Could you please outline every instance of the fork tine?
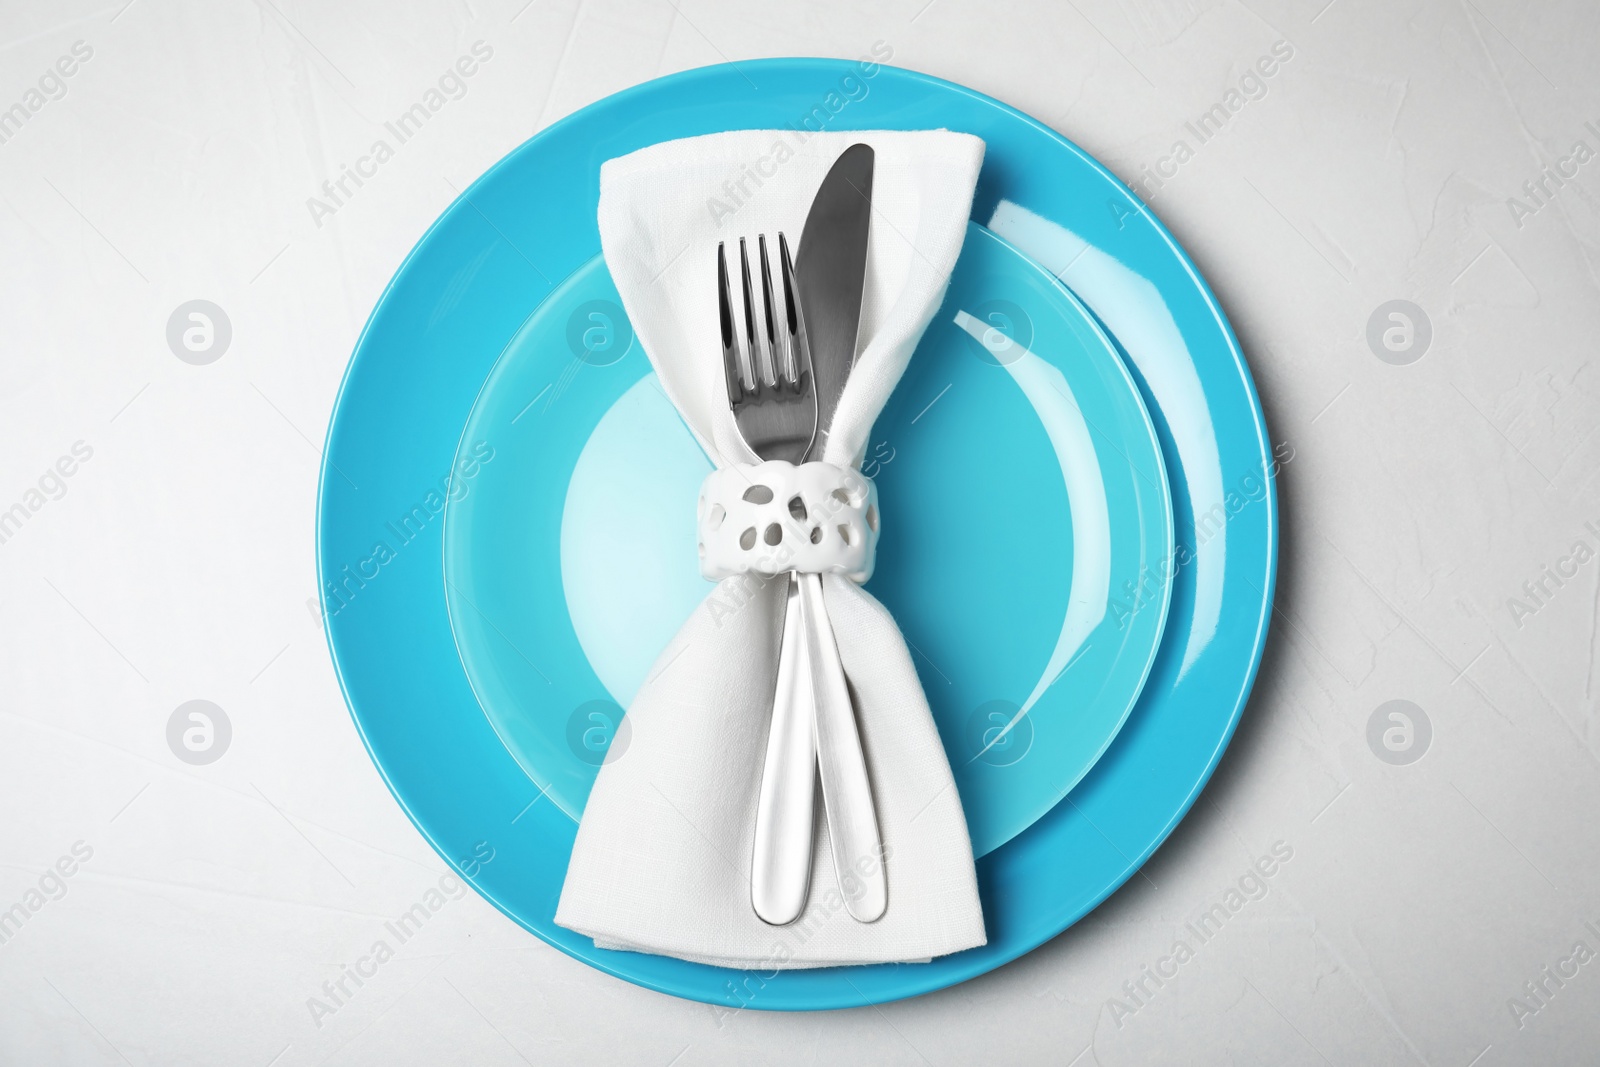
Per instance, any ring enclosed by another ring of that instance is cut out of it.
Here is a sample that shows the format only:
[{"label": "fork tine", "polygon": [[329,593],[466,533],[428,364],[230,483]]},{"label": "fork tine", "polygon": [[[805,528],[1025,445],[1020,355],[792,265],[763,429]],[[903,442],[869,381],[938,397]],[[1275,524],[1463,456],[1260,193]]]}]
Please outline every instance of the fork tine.
[{"label": "fork tine", "polygon": [[787,344],[786,330],[779,328],[777,308],[769,256],[765,234],[759,234],[758,239],[758,250],[762,288],[767,362],[762,371],[764,377],[775,387],[781,384],[792,388],[797,384],[788,373]]},{"label": "fork tine", "polygon": [[718,250],[718,277],[720,322],[726,383],[730,404],[736,406],[743,400],[747,388],[753,391],[753,384],[744,373],[735,331],[732,308],[732,298],[724,245],[719,241]]},{"label": "fork tine", "polygon": [[765,385],[769,389],[775,387],[776,383],[768,365],[770,361],[764,357],[756,320],[756,309],[750,264],[745,238],[740,238],[740,248],[748,362],[748,367],[757,392]]},{"label": "fork tine", "polygon": [[810,368],[810,356],[800,301],[797,290],[793,263],[785,235],[780,231],[778,238],[783,291],[786,315],[786,339],[785,350],[787,365],[786,374],[791,384],[798,388],[802,386],[802,377]]}]

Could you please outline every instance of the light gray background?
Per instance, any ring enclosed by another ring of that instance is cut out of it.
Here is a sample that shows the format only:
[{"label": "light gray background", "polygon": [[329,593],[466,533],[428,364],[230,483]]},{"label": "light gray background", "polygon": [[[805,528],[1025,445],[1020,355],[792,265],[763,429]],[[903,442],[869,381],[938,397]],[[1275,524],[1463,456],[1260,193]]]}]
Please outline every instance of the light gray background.
[{"label": "light gray background", "polygon": [[[1512,0],[1077,0],[1066,4],[904,0],[867,15],[849,3],[740,4],[711,0],[458,0],[454,3],[143,0],[124,6],[11,0],[0,13],[0,109],[17,101],[79,39],[94,55],[0,152],[0,510],[17,502],[79,440],[94,454],[0,549],[0,908],[10,907],[78,840],[94,855],[0,950],[0,1062],[21,1064],[622,1063],[1483,1064],[1593,1063],[1600,1054],[1600,962],[1581,967],[1537,1014],[1514,1018],[1508,1002],[1600,927],[1595,559],[1531,614],[1515,618],[1507,602],[1600,528],[1596,161],[1520,220],[1506,202],[1581,139],[1600,150],[1599,8],[1576,0],[1532,7]],[[1214,783],[1143,875],[1066,935],[993,975],[912,1002],[828,1015],[725,1014],[625,985],[547,948],[472,895],[453,901],[320,1028],[306,1004],[445,872],[386,790],[357,740],[312,615],[314,495],[322,436],[348,353],[374,301],[412,243],[467,183],[533,132],[590,101],[655,76],[724,60],[795,54],[858,57],[883,40],[899,64],[963,82],[1039,116],[1131,180],[1283,38],[1296,55],[1150,202],[1210,278],[1248,352],[1276,441],[1288,441],[1277,623],[1251,706]],[[314,224],[307,201],[479,38],[495,57],[334,216]],[[1279,840],[1294,856],[1195,958],[1131,1015],[1108,1003]],[[165,740],[168,716],[189,699],[216,701],[234,726],[231,748],[207,767],[179,762]],[[1420,362],[1393,367],[1368,350],[1367,317],[1392,298],[1423,307],[1435,336]],[[207,367],[177,360],[164,339],[169,314],[196,297],[226,309],[232,347]],[[1413,700],[1434,727],[1424,758],[1395,767],[1368,748],[1368,717],[1389,699]]]}]

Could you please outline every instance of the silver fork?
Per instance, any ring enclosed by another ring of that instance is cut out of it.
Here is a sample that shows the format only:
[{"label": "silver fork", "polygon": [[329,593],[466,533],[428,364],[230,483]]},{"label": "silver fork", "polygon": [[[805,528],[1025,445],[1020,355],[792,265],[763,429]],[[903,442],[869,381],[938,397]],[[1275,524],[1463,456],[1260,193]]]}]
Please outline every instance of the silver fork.
[{"label": "silver fork", "polygon": [[[760,459],[802,463],[816,442],[819,426],[817,395],[788,243],[781,232],[778,239],[781,278],[775,292],[765,235],[757,236],[761,295],[759,316],[746,241],[740,238],[743,346],[740,340],[724,245],[718,247],[718,288],[724,367],[729,401],[741,438]],[[809,889],[815,812],[816,774],[812,678],[807,632],[802,619],[799,582],[787,577],[786,604],[767,755],[758,804],[751,877],[751,901],[758,916],[772,925],[787,925],[803,911]]]},{"label": "silver fork", "polygon": [[723,357],[729,400],[742,439],[762,459],[801,463],[818,433],[818,407],[798,299],[795,294],[793,268],[785,235],[779,233],[782,309],[775,291],[765,234],[757,236],[762,301],[758,314],[746,239],[739,239],[744,345],[740,346],[724,243],[718,246],[719,304]]}]

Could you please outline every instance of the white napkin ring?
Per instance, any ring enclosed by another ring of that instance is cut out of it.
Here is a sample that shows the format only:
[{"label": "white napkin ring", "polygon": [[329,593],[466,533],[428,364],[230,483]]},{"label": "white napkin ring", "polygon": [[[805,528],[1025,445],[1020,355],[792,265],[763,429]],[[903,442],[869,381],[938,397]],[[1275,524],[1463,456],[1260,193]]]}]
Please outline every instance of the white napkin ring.
[{"label": "white napkin ring", "polygon": [[879,524],[875,484],[857,470],[818,461],[797,465],[784,461],[769,461],[757,464],[729,466],[712,472],[702,484],[698,508],[700,571],[705,578],[716,581],[748,573],[770,576],[788,572],[842,574],[857,583],[865,583],[873,571]]}]

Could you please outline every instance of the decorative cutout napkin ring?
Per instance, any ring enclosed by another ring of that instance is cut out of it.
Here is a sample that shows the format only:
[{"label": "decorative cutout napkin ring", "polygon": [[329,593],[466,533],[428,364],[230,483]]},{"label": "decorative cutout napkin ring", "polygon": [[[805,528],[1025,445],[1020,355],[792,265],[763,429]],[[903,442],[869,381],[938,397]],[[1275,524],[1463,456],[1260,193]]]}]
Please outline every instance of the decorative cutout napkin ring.
[{"label": "decorative cutout napkin ring", "polygon": [[868,580],[873,570],[879,525],[876,485],[857,470],[817,461],[796,465],[782,460],[726,467],[712,472],[702,484],[698,508],[701,575],[715,581],[747,573],[769,576],[790,572],[842,574],[858,584]]}]

